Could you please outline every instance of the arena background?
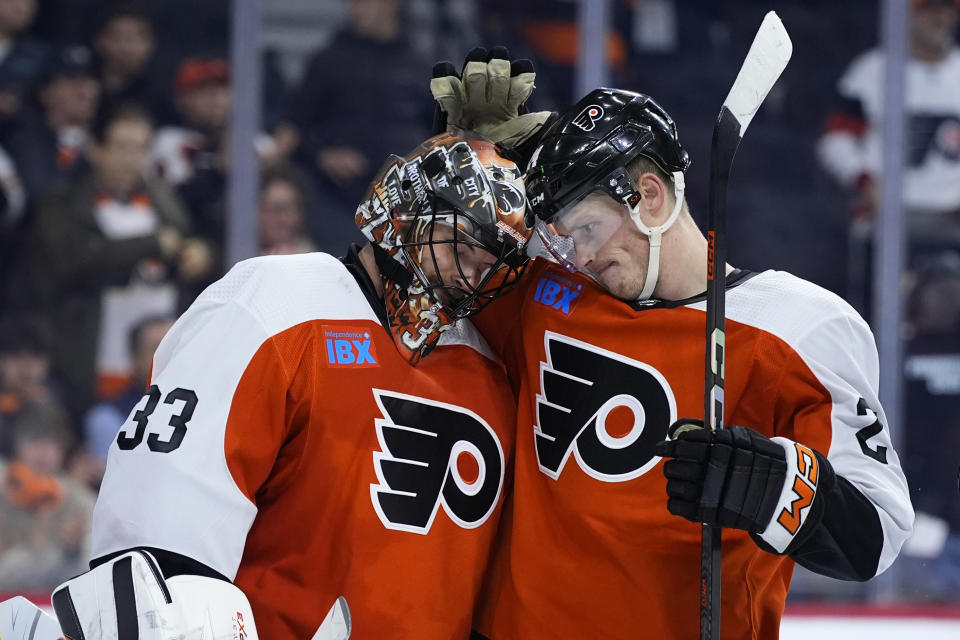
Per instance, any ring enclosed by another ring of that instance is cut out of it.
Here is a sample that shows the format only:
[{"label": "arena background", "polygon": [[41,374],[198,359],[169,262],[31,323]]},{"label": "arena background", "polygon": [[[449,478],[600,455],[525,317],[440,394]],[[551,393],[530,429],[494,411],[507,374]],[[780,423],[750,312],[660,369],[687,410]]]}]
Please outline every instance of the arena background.
[{"label": "arena background", "polygon": [[[353,210],[364,186],[387,153],[403,153],[430,132],[433,107],[427,86],[433,61],[460,61],[473,46],[507,45],[514,57],[530,57],[539,72],[530,110],[563,109],[592,87],[611,85],[651,94],[673,115],[694,162],[688,173],[688,198],[695,217],[705,220],[710,135],[714,119],[764,13],[776,9],[794,40],[793,59],[756,117],[736,159],[728,196],[730,262],[738,267],[786,269],[844,296],[869,320],[878,338],[882,367],[881,394],[918,513],[917,531],[892,569],[869,584],[841,583],[797,570],[781,637],[839,638],[865,632],[878,639],[916,633],[925,638],[960,638],[960,514],[957,481],[960,387],[960,198],[933,212],[903,206],[903,176],[932,144],[949,162],[960,163],[960,97],[945,96],[933,126],[904,89],[911,56],[911,16],[929,4],[960,12],[953,0],[768,0],[524,0],[168,0],[138,5],[97,0],[0,0],[0,366],[0,414],[0,449],[8,476],[17,465],[13,428],[35,430],[49,467],[28,474],[32,489],[52,492],[72,508],[67,515],[37,510],[31,518],[12,499],[0,504],[0,599],[21,592],[44,604],[51,587],[83,567],[89,509],[102,468],[103,441],[110,440],[130,412],[124,392],[136,383],[137,352],[150,348],[150,326],[183,309],[203,286],[238,260],[258,254],[318,250],[339,254],[359,236],[352,225]],[[150,170],[176,197],[190,227],[181,229],[172,255],[177,268],[158,275],[146,254],[130,268],[152,285],[163,283],[175,296],[140,308],[134,295],[112,320],[101,307],[92,333],[74,336],[64,329],[62,289],[68,287],[71,304],[103,295],[115,280],[70,278],[57,265],[68,257],[44,241],[46,224],[65,213],[64,184],[99,168],[85,158],[108,106],[136,102],[158,126],[151,139]],[[823,151],[829,133],[859,131],[837,83],[855,59],[876,46],[885,50],[883,174],[839,181]],[[124,334],[79,365],[75,342],[120,327]],[[87,114],[56,115],[82,98],[92,103]],[[960,66],[938,70],[960,87]],[[935,232],[916,222],[932,217]]]}]

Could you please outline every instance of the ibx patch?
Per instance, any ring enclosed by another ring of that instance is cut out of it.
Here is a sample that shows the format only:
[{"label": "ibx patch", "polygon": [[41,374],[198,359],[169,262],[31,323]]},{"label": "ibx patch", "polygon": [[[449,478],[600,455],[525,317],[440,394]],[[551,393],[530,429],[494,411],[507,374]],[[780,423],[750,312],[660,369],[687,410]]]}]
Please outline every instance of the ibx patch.
[{"label": "ibx patch", "polygon": [[564,314],[569,314],[582,289],[582,283],[576,283],[563,275],[549,270],[540,280],[537,285],[534,296],[535,301],[552,309],[560,311]]},{"label": "ibx patch", "polygon": [[361,327],[323,326],[323,335],[327,362],[330,367],[372,367],[379,366],[373,339],[369,329]]}]

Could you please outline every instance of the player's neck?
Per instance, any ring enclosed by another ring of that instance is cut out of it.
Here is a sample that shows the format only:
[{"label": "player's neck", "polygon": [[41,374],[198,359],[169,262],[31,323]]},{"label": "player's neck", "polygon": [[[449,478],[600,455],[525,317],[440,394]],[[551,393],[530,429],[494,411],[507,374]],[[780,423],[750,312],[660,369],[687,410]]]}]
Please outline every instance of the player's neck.
[{"label": "player's neck", "polygon": [[[692,219],[682,219],[677,221],[676,235],[669,239],[669,245],[665,247],[661,256],[660,275],[653,297],[664,300],[684,300],[701,294],[707,290],[707,241]],[[731,265],[726,265],[727,275],[735,269]],[[664,234],[664,243],[666,246],[670,234]]]},{"label": "player's neck", "polygon": [[369,243],[362,248],[358,254],[361,263],[368,275],[375,288],[377,296],[383,298],[383,284],[379,269],[376,264],[376,260],[374,254],[373,246]]}]

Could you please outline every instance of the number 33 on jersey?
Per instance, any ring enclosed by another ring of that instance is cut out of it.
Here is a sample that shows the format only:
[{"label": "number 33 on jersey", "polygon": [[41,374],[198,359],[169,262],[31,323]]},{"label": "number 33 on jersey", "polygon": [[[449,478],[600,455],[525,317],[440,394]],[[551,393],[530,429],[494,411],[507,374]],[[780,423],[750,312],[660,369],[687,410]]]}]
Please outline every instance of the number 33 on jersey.
[{"label": "number 33 on jersey", "polygon": [[250,599],[260,637],[311,637],[331,603],[342,594],[350,603],[356,637],[466,638],[505,490],[505,471],[512,456],[515,405],[501,368],[473,327],[462,323],[446,332],[438,347],[415,367],[399,354],[366,295],[342,263],[322,253],[245,261],[205,292],[171,330],[156,353],[151,383],[116,438],[94,517],[93,557],[141,546],[159,548],[193,558],[235,582]]}]

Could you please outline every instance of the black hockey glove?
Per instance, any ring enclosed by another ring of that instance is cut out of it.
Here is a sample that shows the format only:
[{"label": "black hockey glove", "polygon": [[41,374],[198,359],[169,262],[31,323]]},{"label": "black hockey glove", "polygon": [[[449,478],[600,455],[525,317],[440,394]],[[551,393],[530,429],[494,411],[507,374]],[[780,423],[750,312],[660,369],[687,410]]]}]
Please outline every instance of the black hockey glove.
[{"label": "black hockey glove", "polygon": [[768,526],[783,488],[787,468],[783,447],[753,430],[738,426],[728,427],[713,433],[698,422],[680,421],[669,429],[675,439],[657,443],[657,455],[674,459],[664,462],[663,473],[667,479],[668,511],[689,520],[723,527],[759,532]]},{"label": "black hockey glove", "polygon": [[488,51],[483,48],[475,48],[467,54],[461,75],[458,72],[450,61],[435,63],[429,88],[437,103],[434,122],[434,133],[441,133],[450,125],[473,130],[510,151],[518,150],[535,137],[552,113],[548,111],[528,113],[524,105],[534,89],[535,73],[532,61],[524,59],[510,62],[508,50],[504,47],[496,47]]},{"label": "black hockey glove", "polygon": [[704,427],[702,421],[682,419],[669,428],[670,439],[656,444],[656,455],[667,458],[662,469],[667,480],[668,511],[692,521],[748,531],[762,548],[778,553],[789,553],[801,543],[800,528],[805,525],[804,532],[814,529],[821,516],[821,505],[816,501],[818,483],[823,475],[833,477],[831,465],[822,455],[802,445],[782,437],[770,439],[754,430],[740,426],[727,427],[714,433]]}]

